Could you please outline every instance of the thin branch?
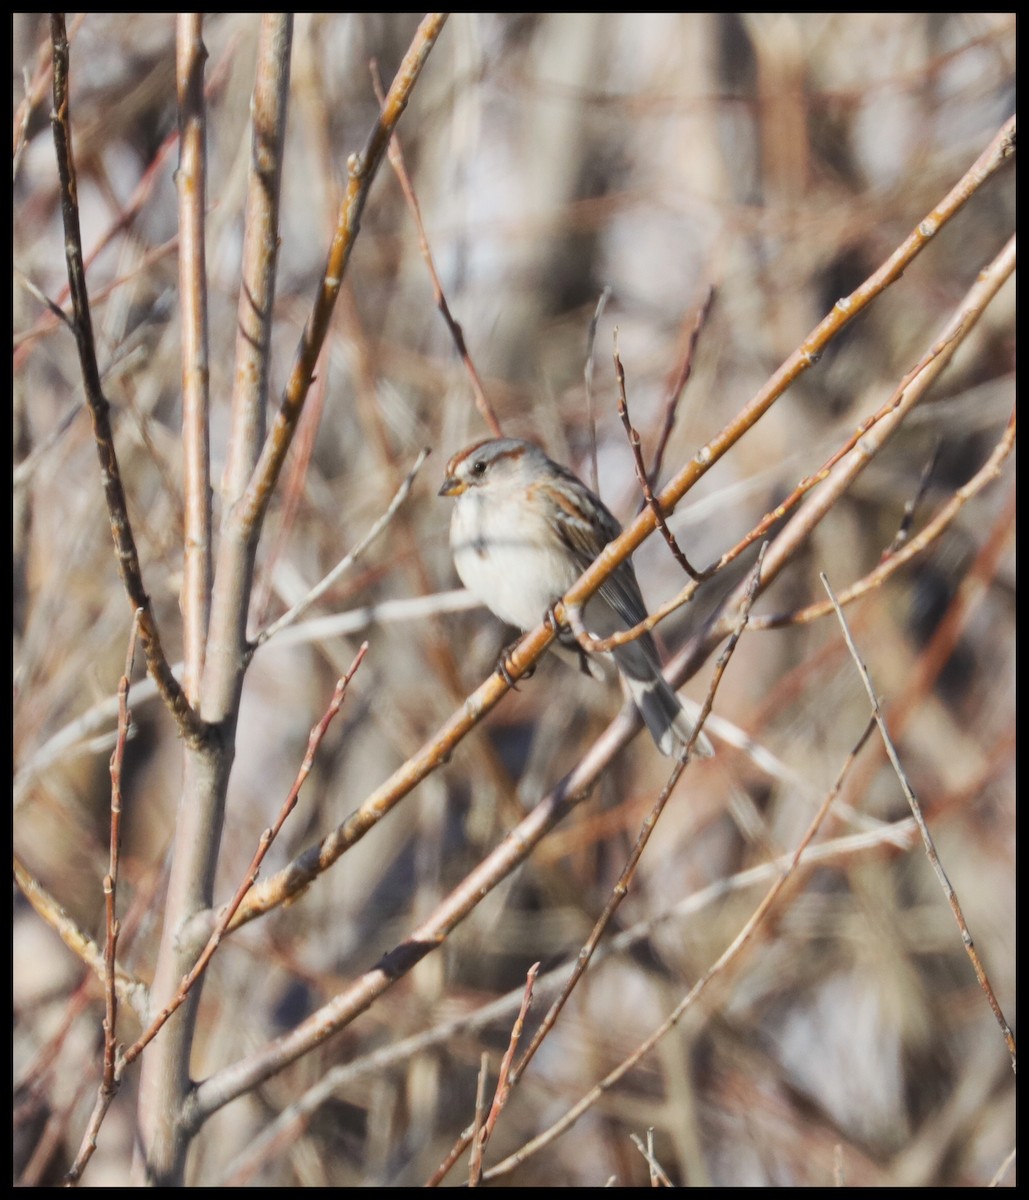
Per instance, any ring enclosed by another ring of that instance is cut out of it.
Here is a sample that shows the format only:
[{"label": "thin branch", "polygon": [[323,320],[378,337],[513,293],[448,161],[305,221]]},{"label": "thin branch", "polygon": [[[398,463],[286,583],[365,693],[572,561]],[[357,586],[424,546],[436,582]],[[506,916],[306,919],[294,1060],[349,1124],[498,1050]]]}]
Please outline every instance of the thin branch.
[{"label": "thin branch", "polygon": [[120,857],[122,800],[121,785],[123,761],[131,720],[128,704],[129,683],[134,659],[139,616],[138,612],[131,627],[124,672],[120,678],[118,690],[119,702],[118,739],[110,759],[111,793],[111,806],[108,872],[103,881],[106,923],[104,962],[105,1017],[103,1021],[104,1049],[102,1075],[93,1109],[75,1159],[65,1177],[65,1184],[77,1183],[96,1148],[99,1130],[118,1090],[118,1080],[116,1075],[117,971],[116,958],[119,929],[117,917],[117,887]]},{"label": "thin branch", "polygon": [[427,448],[420,451],[413,465],[385,511],[352,549],[340,560],[332,570],[299,601],[262,631],[252,642],[255,650],[288,626],[294,624],[303,613],[333,586],[340,577],[354,565],[390,522],[408,495],[418,472],[431,451]]},{"label": "thin branch", "polygon": [[844,637],[869,699],[886,751],[908,803],[922,839],[926,855],[949,904],[960,932],[962,941],[980,986],[1000,1027],[1011,1060],[1012,1070],[1016,1068],[1016,1046],[1014,1036],[1003,1014],[988,976],[976,949],[955,891],[942,865],[933,839],[916,796],[903,768],[899,755],[891,737],[867,667],[863,661],[855,644],[841,607],[825,574],[820,572],[820,578],[839,620]]},{"label": "thin branch", "polygon": [[[399,136],[394,130],[388,144],[389,161],[396,175],[416,226],[421,254],[429,272],[436,304],[445,322],[470,379],[475,404],[486,425],[495,437],[503,435],[500,423],[486,393],[480,376],[468,349],[462,327],[453,315],[446,298],[435,264],[426,233],[416,192],[407,169]],[[381,108],[385,108],[386,101],[377,62],[373,60],[370,65],[373,88]]]},{"label": "thin branch", "polygon": [[650,1187],[672,1187],[673,1185],[668,1175],[654,1155],[653,1140],[654,1130],[651,1126],[647,1132],[647,1144],[635,1133],[630,1134],[631,1139],[648,1165],[650,1176]]},{"label": "thin branch", "polygon": [[[438,1186],[468,1145],[472,1145],[469,1167],[469,1187],[476,1187],[481,1182],[483,1154],[487,1143],[508,1100],[515,1081],[511,1076],[511,1066],[533,998],[533,991],[540,967],[539,961],[530,967],[523,990],[521,1005],[511,1030],[508,1047],[502,1061],[492,1104],[488,1116],[484,1122],[480,1118],[478,1100],[476,1107],[476,1119],[473,1125],[460,1136],[444,1160],[426,1183],[428,1187]],[[486,1055],[483,1059],[485,1069]]]},{"label": "thin branch", "polygon": [[676,560],[690,578],[699,583],[704,577],[689,563],[668,526],[663,512],[652,491],[650,479],[643,460],[639,433],[631,423],[628,413],[624,369],[618,350],[617,328],[614,333],[614,362],[618,391],[618,413],[623,425],[633,455],[636,474],[643,493],[644,504],[653,512],[657,525]]},{"label": "thin branch", "polygon": [[470,1157],[468,1187],[477,1187],[481,1179],[482,1165],[481,1160],[483,1148],[482,1139],[483,1124],[485,1117],[485,1091],[488,1072],[489,1057],[487,1052],[483,1051],[480,1057],[480,1068],[477,1079],[473,1124],[471,1130],[472,1153]]},{"label": "thin branch", "polygon": [[[13,180],[17,178],[18,170],[26,144],[26,135],[32,113],[44,100],[52,82],[53,66],[51,47],[45,37],[37,48],[37,62],[35,75],[29,80],[27,65],[24,72],[25,93],[15,112],[13,124]],[[68,33],[68,43],[74,39],[85,17],[86,13],[77,13]]]},{"label": "thin branch", "polygon": [[498,1120],[509,1099],[514,1082],[511,1072],[511,1065],[521,1037],[526,1019],[533,1000],[533,990],[541,964],[537,962],[530,967],[527,975],[521,1007],[511,1030],[508,1047],[502,1060],[493,1102],[484,1128],[482,1140],[484,1144],[492,1134]]},{"label": "thin branch", "polygon": [[715,296],[715,288],[709,285],[704,299],[696,314],[681,365],[666,399],[664,420],[655,451],[649,481],[651,487],[657,487],[660,479],[665,451],[673,429],[680,401],[692,373],[692,363],[700,333],[710,314]]},{"label": "thin branch", "polygon": [[117,892],[121,839],[122,792],[121,787],[123,761],[131,720],[131,714],[128,705],[129,683],[135,651],[138,622],[138,616],[132,625],[124,672],[120,680],[118,689],[120,705],[117,743],[111,757],[110,769],[111,781],[111,807],[109,861],[109,869],[103,884],[106,916],[105,965],[105,990],[106,1012],[104,1024],[105,1043],[104,1062],[104,1087],[113,1090],[116,1042],[117,997],[115,985],[117,944],[119,933],[119,924],[117,918]]}]

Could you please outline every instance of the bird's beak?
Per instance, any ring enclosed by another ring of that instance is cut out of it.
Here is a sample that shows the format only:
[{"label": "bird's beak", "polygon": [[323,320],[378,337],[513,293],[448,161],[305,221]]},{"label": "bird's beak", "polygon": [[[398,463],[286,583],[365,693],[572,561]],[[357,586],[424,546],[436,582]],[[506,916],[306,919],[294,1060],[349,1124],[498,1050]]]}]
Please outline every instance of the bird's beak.
[{"label": "bird's beak", "polygon": [[438,495],[443,496],[454,496],[462,494],[466,489],[466,484],[452,476],[448,476],[444,480],[439,490]]}]

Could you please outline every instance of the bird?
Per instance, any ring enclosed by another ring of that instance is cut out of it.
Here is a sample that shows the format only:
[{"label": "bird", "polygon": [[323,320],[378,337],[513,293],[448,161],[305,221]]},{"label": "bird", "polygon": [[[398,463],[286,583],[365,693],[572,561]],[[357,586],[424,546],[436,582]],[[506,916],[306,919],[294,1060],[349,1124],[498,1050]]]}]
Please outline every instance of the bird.
[{"label": "bird", "polygon": [[[621,534],[622,527],[599,497],[570,470],[549,458],[542,448],[529,440],[501,437],[477,441],[451,456],[438,495],[455,499],[450,526],[450,545],[455,567],[463,585],[499,619],[525,632],[541,622],[607,545]],[[664,679],[655,642],[648,631],[602,655],[613,660],[659,751],[665,755],[679,755],[691,736],[696,719]],[[584,606],[583,619],[588,632],[601,639],[640,623],[648,615],[632,563],[627,558],[614,570]],[[578,655],[582,668],[597,678],[604,674],[578,644],[570,628],[558,629],[558,642]],[[701,731],[694,748],[705,757],[714,753],[709,739]]]}]

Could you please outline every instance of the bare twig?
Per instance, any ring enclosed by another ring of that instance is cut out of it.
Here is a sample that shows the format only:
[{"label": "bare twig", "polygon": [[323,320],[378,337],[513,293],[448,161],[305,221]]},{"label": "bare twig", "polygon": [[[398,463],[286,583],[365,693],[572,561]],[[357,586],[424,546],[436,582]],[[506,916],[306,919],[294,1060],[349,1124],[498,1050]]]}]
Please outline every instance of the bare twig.
[{"label": "bare twig", "polygon": [[700,583],[703,576],[689,563],[668,526],[660,505],[653,494],[649,476],[643,460],[639,433],[631,423],[627,407],[624,367],[620,358],[617,342],[617,330],[614,332],[614,363],[618,389],[618,411],[633,455],[636,474],[643,493],[644,504],[652,510],[658,526],[675,559],[691,579]]},{"label": "bare twig", "polygon": [[430,453],[429,449],[423,449],[418,455],[413,465],[385,511],[376,521],[364,536],[308,594],[263,630],[253,641],[253,650],[258,648],[279,632],[295,622],[305,611],[332,587],[341,576],[353,566],[389,523],[408,495],[417,473]]},{"label": "bare twig", "polygon": [[864,663],[855,644],[841,607],[825,574],[821,573],[820,578],[834,608],[845,639],[866,691],[887,753],[921,835],[926,855],[949,904],[960,932],[962,941],[980,986],[1000,1027],[1014,1070],[1016,1066],[1016,1046],[1014,1036],[1003,1014],[990,981],[976,949],[955,891],[942,865],[933,839],[923,815],[918,800],[902,766],[899,755],[891,737],[867,667]]},{"label": "bare twig", "polygon": [[483,1143],[481,1138],[485,1116],[485,1093],[488,1070],[489,1057],[487,1052],[483,1051],[480,1057],[480,1068],[477,1078],[474,1117],[470,1138],[472,1146],[469,1167],[469,1187],[476,1187],[481,1180]]},{"label": "bare twig", "polygon": [[654,1129],[650,1127],[647,1132],[647,1140],[646,1145],[637,1133],[630,1133],[631,1139],[647,1163],[650,1176],[650,1187],[656,1187],[660,1186],[673,1187],[672,1183],[668,1175],[655,1157],[653,1142]]},{"label": "bare twig", "polygon": [[512,1028],[508,1047],[502,1060],[494,1097],[484,1130],[483,1144],[489,1139],[508,1100],[514,1083],[511,1067],[533,998],[533,990],[541,964],[537,962],[530,967],[527,975],[521,1007]]},{"label": "bare twig", "polygon": [[[470,379],[475,404],[486,425],[494,436],[501,436],[502,430],[495,412],[487,396],[480,376],[468,349],[462,327],[453,315],[446,298],[428,241],[416,192],[407,169],[399,136],[394,130],[389,140],[388,153],[390,163],[396,175],[416,226],[421,254],[429,272],[436,304],[445,322]],[[374,59],[370,65],[373,87],[380,106],[384,108],[386,100],[377,63]]]},{"label": "bare twig", "polygon": [[674,381],[669,389],[665,404],[663,425],[656,446],[649,478],[651,487],[658,487],[666,448],[674,426],[680,401],[692,372],[693,358],[700,333],[709,316],[715,297],[714,287],[710,285],[695,317],[681,365]]},{"label": "bare twig", "polygon": [[[520,1008],[512,1028],[507,1049],[501,1064],[493,1101],[485,1122],[480,1117],[480,1104],[477,1096],[476,1119],[473,1125],[461,1135],[438,1169],[427,1182],[426,1186],[438,1186],[469,1143],[472,1147],[469,1168],[469,1186],[478,1186],[481,1181],[483,1153],[486,1145],[507,1102],[514,1084],[511,1067],[533,997],[533,990],[540,966],[538,961],[528,971]],[[484,1078],[487,1058],[484,1053],[480,1083]]]},{"label": "bare twig", "polygon": [[121,789],[122,767],[131,719],[128,703],[129,685],[135,650],[139,613],[131,626],[124,673],[118,682],[119,710],[118,739],[110,760],[111,800],[109,867],[103,882],[105,901],[106,931],[104,958],[105,1017],[103,1021],[104,1047],[102,1077],[98,1087],[96,1101],[76,1157],[65,1177],[65,1184],[77,1183],[96,1148],[99,1129],[118,1090],[116,1067],[117,1042],[116,1033],[117,1012],[116,957],[119,929],[117,917],[117,896],[121,835]]},{"label": "bare twig", "polygon": [[[25,69],[25,93],[14,114],[13,155],[13,178],[17,178],[18,169],[26,143],[26,134],[32,111],[42,103],[51,84],[53,73],[53,64],[50,46],[44,37],[37,50],[36,71],[30,80],[27,66]],[[85,17],[86,13],[77,13],[73,20],[68,35],[69,44],[73,41]]]}]

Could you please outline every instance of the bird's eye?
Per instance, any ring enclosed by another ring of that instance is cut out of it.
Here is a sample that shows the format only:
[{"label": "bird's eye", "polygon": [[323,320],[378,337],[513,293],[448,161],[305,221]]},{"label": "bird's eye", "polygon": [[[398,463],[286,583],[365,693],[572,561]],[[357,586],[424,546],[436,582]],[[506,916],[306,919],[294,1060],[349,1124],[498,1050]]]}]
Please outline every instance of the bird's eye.
[{"label": "bird's eye", "polygon": [[485,460],[475,460],[472,465],[472,473],[479,477],[485,473],[487,465]]}]

